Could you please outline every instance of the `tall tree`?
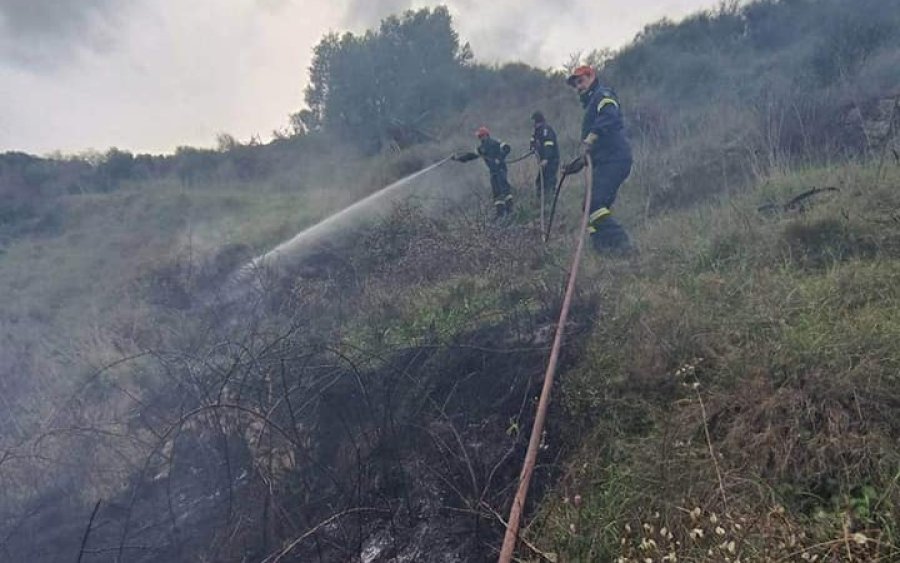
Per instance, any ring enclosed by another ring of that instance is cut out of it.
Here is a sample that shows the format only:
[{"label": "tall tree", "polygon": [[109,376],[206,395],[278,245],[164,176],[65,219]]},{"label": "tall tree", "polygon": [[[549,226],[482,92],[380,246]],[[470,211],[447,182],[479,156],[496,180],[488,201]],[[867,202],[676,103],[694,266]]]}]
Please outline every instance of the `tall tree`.
[{"label": "tall tree", "polygon": [[308,111],[303,114],[304,125],[311,130],[322,128],[333,130],[368,146],[379,146],[400,126],[417,126],[425,124],[432,118],[456,106],[464,100],[461,73],[472,55],[467,45],[461,47],[448,10],[444,7],[405,12],[402,17],[392,16],[382,21],[378,30],[371,30],[360,36],[349,33],[326,35],[315,48],[309,83],[305,93]]}]

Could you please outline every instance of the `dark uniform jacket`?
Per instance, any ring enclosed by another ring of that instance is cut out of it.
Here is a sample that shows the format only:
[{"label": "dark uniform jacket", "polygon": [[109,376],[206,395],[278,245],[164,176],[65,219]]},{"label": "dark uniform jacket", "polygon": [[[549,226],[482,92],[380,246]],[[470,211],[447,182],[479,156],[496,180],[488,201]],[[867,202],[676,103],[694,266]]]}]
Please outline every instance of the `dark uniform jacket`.
[{"label": "dark uniform jacket", "polygon": [[531,148],[538,156],[540,160],[546,160],[550,163],[559,162],[559,148],[557,142],[557,136],[554,130],[543,122],[535,126],[531,140]]},{"label": "dark uniform jacket", "polygon": [[495,174],[506,170],[506,165],[505,160],[511,149],[509,145],[489,137],[485,137],[480,143],[477,148],[477,152],[484,160],[492,174]]},{"label": "dark uniform jacket", "polygon": [[581,102],[585,110],[582,125],[582,140],[590,133],[595,133],[598,137],[591,147],[590,151],[591,159],[595,164],[604,162],[632,160],[632,154],[631,147],[624,134],[624,121],[617,97],[613,90],[601,85],[595,80],[591,87],[580,96]]}]

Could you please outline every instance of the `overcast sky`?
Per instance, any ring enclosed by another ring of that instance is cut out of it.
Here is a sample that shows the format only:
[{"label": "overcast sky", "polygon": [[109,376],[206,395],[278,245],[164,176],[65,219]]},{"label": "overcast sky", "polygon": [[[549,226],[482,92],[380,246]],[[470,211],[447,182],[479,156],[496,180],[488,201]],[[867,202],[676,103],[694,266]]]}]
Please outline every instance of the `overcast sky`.
[{"label": "overcast sky", "polygon": [[[408,9],[437,5],[431,2],[407,0],[0,0],[0,152],[16,150],[42,155],[56,150],[72,153],[116,147],[134,152],[169,153],[180,145],[214,147],[217,133],[228,133],[244,142],[255,134],[267,142],[273,130],[286,128],[289,114],[301,109],[312,48],[327,31],[361,31],[376,25],[382,17]],[[645,24],[667,17],[674,19],[718,4],[718,0],[446,0],[462,41],[470,42],[478,62],[522,61],[541,68],[560,67],[573,52],[626,45]]]}]

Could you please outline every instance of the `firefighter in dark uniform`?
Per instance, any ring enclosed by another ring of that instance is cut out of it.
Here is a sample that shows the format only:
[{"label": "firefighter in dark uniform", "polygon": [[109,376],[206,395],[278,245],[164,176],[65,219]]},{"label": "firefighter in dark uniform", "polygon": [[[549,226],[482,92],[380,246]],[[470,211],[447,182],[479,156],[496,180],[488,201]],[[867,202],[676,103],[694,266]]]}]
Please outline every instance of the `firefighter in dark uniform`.
[{"label": "firefighter in dark uniform", "polygon": [[612,216],[612,207],[620,186],[629,175],[633,163],[631,147],[625,136],[623,115],[615,92],[599,83],[595,70],[590,66],[578,66],[567,79],[567,83],[578,91],[582,105],[585,110],[581,129],[582,149],[591,158],[592,170],[592,188],[589,224],[592,244],[597,251],[625,254],[633,250],[625,229]]},{"label": "firefighter in dark uniform", "polygon": [[556,133],[547,123],[541,111],[535,111],[531,117],[534,124],[534,129],[530,143],[531,150],[539,157],[540,172],[535,180],[538,200],[541,196],[541,189],[546,194],[554,189],[557,179],[557,173],[559,168],[560,156]]},{"label": "firefighter in dark uniform", "polygon": [[490,172],[490,180],[496,214],[495,218],[505,217],[511,214],[513,206],[513,198],[510,185],[507,178],[507,165],[505,160],[511,150],[510,145],[491,138],[490,131],[482,125],[476,132],[476,137],[480,140],[476,151],[484,160]]}]

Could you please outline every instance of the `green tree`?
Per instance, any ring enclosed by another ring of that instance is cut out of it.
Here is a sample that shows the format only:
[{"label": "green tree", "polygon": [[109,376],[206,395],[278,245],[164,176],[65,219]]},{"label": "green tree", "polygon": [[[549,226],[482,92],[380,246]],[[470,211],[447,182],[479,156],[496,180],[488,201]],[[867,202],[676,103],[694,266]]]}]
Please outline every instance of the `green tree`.
[{"label": "green tree", "polygon": [[378,30],[371,30],[360,36],[349,33],[326,35],[315,48],[309,83],[304,96],[309,110],[296,114],[306,130],[329,129],[369,147],[376,148],[391,138],[398,127],[419,127],[463,103],[465,99],[461,84],[463,69],[473,55],[467,45],[461,46],[452,25],[451,16],[445,7],[406,12],[402,17],[392,16],[383,20]]}]

